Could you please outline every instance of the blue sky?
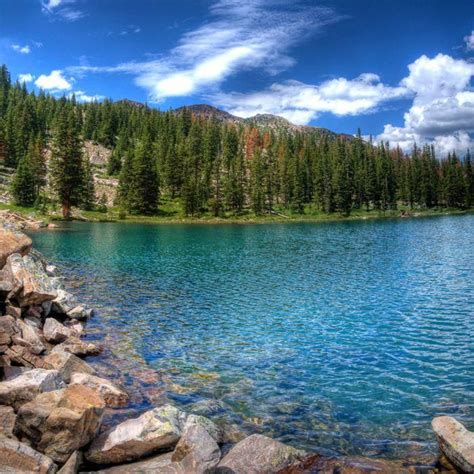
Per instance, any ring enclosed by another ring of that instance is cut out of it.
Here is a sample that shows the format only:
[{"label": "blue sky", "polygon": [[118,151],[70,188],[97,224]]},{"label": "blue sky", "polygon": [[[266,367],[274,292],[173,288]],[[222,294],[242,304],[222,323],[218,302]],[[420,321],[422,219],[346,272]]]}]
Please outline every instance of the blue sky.
[{"label": "blue sky", "polygon": [[323,126],[339,132],[354,133],[360,127],[363,133],[409,148],[413,143],[434,143],[441,152],[453,148],[464,150],[471,145],[474,128],[474,93],[471,85],[474,72],[474,0],[414,0],[406,1],[366,0],[291,1],[277,0],[0,0],[0,61],[7,64],[14,78],[24,81],[32,88],[42,88],[55,95],[76,93],[79,100],[130,98],[162,109],[195,103],[210,103],[242,117],[264,112],[281,115],[296,123]]}]

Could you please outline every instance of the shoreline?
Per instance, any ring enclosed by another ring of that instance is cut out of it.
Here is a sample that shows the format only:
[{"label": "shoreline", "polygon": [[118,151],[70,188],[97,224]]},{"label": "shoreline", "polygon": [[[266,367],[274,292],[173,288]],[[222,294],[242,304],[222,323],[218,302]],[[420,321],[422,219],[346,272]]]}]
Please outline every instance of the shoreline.
[{"label": "shoreline", "polygon": [[[286,464],[277,470],[270,472],[291,473],[295,473],[311,472],[307,469],[333,469],[323,472],[348,472],[355,473],[372,472],[367,470],[368,467],[373,470],[378,470],[381,472],[416,472],[412,469],[421,468],[433,468],[436,466],[431,464],[427,467],[423,462],[416,464],[408,463],[403,461],[389,460],[378,458],[364,458],[357,456],[348,456],[326,457],[319,454],[312,453],[305,453],[303,456],[303,452],[297,450],[297,449],[284,445],[283,444],[260,435],[249,435],[251,436],[244,437],[242,441],[236,443],[232,443],[233,445],[230,450],[227,454],[219,454],[219,458],[216,464],[213,469],[217,466],[217,472],[219,472],[219,467],[222,462],[224,462],[223,467],[227,467],[229,464],[226,465],[224,461],[233,451],[233,449],[237,449],[239,445],[240,445],[250,438],[252,438],[252,449],[249,446],[245,446],[246,450],[239,454],[239,458],[240,457],[245,454],[250,457],[246,462],[250,463],[251,462],[250,458],[257,453],[251,451],[260,443],[264,443],[259,447],[263,452],[267,452],[270,448],[270,452],[274,448],[278,450],[279,456],[283,453],[286,460]],[[90,454],[90,441],[92,441],[92,447],[96,442],[94,439],[100,439],[103,433],[96,438],[97,433],[95,433],[94,437],[86,443],[85,448],[89,447],[89,451],[86,451],[86,456],[92,457],[92,461],[88,458],[88,463],[92,462],[93,463],[88,465],[86,462],[86,467],[95,467],[99,466],[99,470],[102,472],[108,472],[107,466],[116,465],[115,469],[112,467],[110,472],[134,472],[128,470],[131,465],[129,464],[123,464],[123,458],[117,462],[117,459],[113,459],[109,457],[105,456],[105,458],[98,454]],[[19,253],[12,252],[7,258],[7,260],[13,255],[20,255],[20,261],[23,254],[23,259],[28,258],[29,255],[34,261],[38,262],[42,265],[44,272],[40,277],[44,280],[48,279],[53,280],[55,277],[57,280],[57,270],[54,269],[44,261],[41,256],[37,255],[34,250],[30,250],[31,246],[31,240],[28,247],[28,242],[24,243],[23,246],[18,247],[18,245],[12,249]],[[75,341],[73,342],[77,345],[83,344],[81,349],[84,357],[80,359],[83,362],[87,365],[89,365],[83,361],[84,358],[87,360],[94,355],[98,354],[97,349],[93,347],[94,345],[88,344],[82,338],[79,342]],[[52,317],[56,319],[60,319],[67,329],[70,326],[65,324],[73,321],[73,325],[77,323],[74,319],[69,316],[69,313],[76,311],[77,314],[76,305],[74,308],[70,308],[66,311],[67,307],[62,308],[65,310],[62,317],[60,312],[59,314],[53,313]],[[149,464],[149,466],[156,464],[157,460],[158,457],[162,458],[166,454],[160,454],[152,456],[152,458],[146,457],[154,453],[148,453],[144,455],[137,455],[132,461],[138,462],[138,464],[143,463],[149,463],[151,462],[155,464]],[[122,391],[119,385],[115,385],[116,380],[108,380],[108,377],[100,373],[96,374],[100,377],[105,377],[101,380],[104,380],[109,383],[115,388],[110,390],[116,398],[115,399],[122,397],[122,402],[124,397],[128,395],[119,394]],[[82,452],[80,446],[79,449],[75,449],[66,460],[63,455],[54,454],[56,457],[53,456],[53,461],[59,464],[63,464],[63,459],[68,464],[70,459],[78,452]],[[53,388],[56,388],[56,392],[64,392],[71,389],[79,390],[78,387],[74,388],[75,384],[70,381],[66,389],[59,383]],[[83,374],[79,376],[75,375],[75,376],[78,381],[77,383],[83,382],[87,380],[87,375],[92,375],[87,373],[87,369],[82,368],[80,371],[80,366],[76,369]],[[22,315],[28,313],[29,313],[31,308],[36,307],[34,303],[27,305],[26,304],[27,312],[25,313],[25,306],[20,306],[20,308],[23,308],[19,316],[17,313],[17,319],[21,320],[23,317],[26,322],[26,317]],[[186,437],[186,426],[184,425],[179,427],[180,433],[180,439],[177,440],[177,445],[178,447],[182,439]],[[212,420],[204,419],[208,421],[204,421],[200,420],[200,423],[205,425],[208,427],[208,431],[214,431]],[[178,418],[185,415],[177,415],[173,410],[175,410],[181,413],[183,413],[173,407],[173,409],[167,407],[171,406],[165,404],[166,410],[171,411],[175,414],[168,415],[172,418],[174,416]],[[91,316],[88,312],[86,317],[84,317],[87,311],[84,307],[79,320],[79,321],[87,319]],[[40,443],[38,446],[33,439],[33,445],[39,450],[43,449],[43,452],[51,454],[51,451],[44,450]],[[236,460],[228,459],[226,462],[233,466],[240,466]],[[45,325],[48,320],[53,318],[47,316],[41,315],[40,320],[41,318]],[[197,452],[203,447],[196,443],[191,447]],[[56,352],[56,348],[53,346],[51,350],[49,355],[43,356],[47,358]],[[80,334],[79,337],[85,336],[87,333],[87,327],[83,327],[83,334]],[[158,410],[158,408],[154,408],[156,409],[146,412],[136,419],[131,420],[138,420],[151,411]],[[24,234],[16,233],[18,234],[17,239],[24,239],[25,236],[28,239]],[[27,373],[35,370],[33,363],[33,367],[31,367],[25,371],[21,371]],[[35,398],[34,398],[26,404],[33,404],[33,408],[30,407],[30,410],[34,408],[34,404]],[[126,410],[127,405],[117,402],[119,406]],[[88,396],[94,398],[94,394],[89,393],[85,393],[85,396]],[[18,412],[16,416],[19,417],[22,409],[20,405]],[[76,466],[79,470],[80,461],[74,460],[76,462]],[[62,374],[63,367],[58,366],[59,373]],[[58,292],[60,288],[62,292],[66,290],[62,289],[59,286],[55,288]],[[39,337],[40,341],[42,340],[41,333],[35,334]],[[39,390],[39,394],[38,397],[43,396],[42,395],[43,390]],[[88,350],[84,349],[84,344],[89,346]],[[45,394],[54,392],[54,389],[52,392],[48,390],[49,391],[44,392],[43,395]],[[176,463],[177,461],[173,461],[168,458],[167,462],[172,462]],[[67,341],[71,334],[69,334],[63,342]],[[100,399],[98,402],[96,399],[95,403],[100,406]],[[105,466],[106,470],[102,470],[101,465]],[[152,452],[158,452],[161,450],[157,448],[157,449]],[[0,383],[8,383],[10,379]],[[187,418],[194,416],[195,415],[187,415]],[[224,438],[221,436],[219,440],[223,441]],[[439,468],[444,465],[435,465]],[[178,462],[184,462],[183,460],[186,456]],[[67,300],[66,295],[63,295],[63,300],[66,296],[66,302]],[[212,425],[206,425],[209,421]],[[245,472],[237,470],[233,472]],[[45,326],[42,329],[43,333],[45,330]],[[0,225],[0,232],[2,231],[2,227]],[[120,470],[121,467],[127,470]],[[79,304],[76,300],[74,304]],[[31,340],[27,342],[31,345]],[[164,414],[160,412],[160,417]],[[130,459],[126,459],[126,462],[130,461]],[[54,472],[54,470],[49,471],[44,472]],[[177,449],[176,446],[173,456]],[[66,356],[70,359],[71,359],[71,356]],[[445,466],[449,466],[449,464],[444,464]],[[94,463],[99,460],[98,464]],[[63,353],[63,350],[58,352]],[[114,357],[113,352],[111,357]],[[79,456],[76,454],[76,459]],[[251,442],[248,440],[247,444]],[[44,460],[44,458],[42,462],[47,462]],[[175,420],[178,425],[180,424]],[[77,471],[70,471],[72,472],[78,472]],[[151,471],[154,472],[160,472],[158,471]],[[193,471],[186,471],[189,472],[195,472]],[[119,393],[116,393],[118,389]],[[198,418],[204,418],[203,416]],[[26,434],[23,432],[23,436]],[[262,438],[266,438],[263,441]],[[137,440],[131,440],[135,442]],[[70,306],[73,304],[71,302]],[[166,448],[168,451],[170,449]],[[163,463],[165,461],[162,459]],[[82,455],[79,457],[82,458]],[[0,319],[2,318],[0,315]],[[39,331],[41,330],[37,328]],[[57,344],[60,345],[61,343]],[[12,434],[13,436],[13,429]],[[1,466],[1,460],[0,463]]]}]

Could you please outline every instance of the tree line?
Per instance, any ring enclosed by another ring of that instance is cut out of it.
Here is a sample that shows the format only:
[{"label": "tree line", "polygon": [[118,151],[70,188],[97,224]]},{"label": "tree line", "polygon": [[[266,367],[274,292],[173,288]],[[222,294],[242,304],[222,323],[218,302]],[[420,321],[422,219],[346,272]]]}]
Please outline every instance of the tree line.
[{"label": "tree line", "polygon": [[118,177],[117,205],[126,212],[151,215],[159,212],[160,202],[166,199],[179,199],[186,215],[193,216],[209,213],[218,216],[231,212],[237,214],[251,210],[256,214],[272,213],[275,209],[303,213],[309,205],[327,213],[337,213],[347,216],[355,209],[394,210],[401,204],[414,208],[444,207],[465,209],[474,206],[474,172],[469,150],[462,158],[453,152],[442,158],[437,157],[432,146],[414,147],[409,155],[385,142],[377,145],[362,139],[359,132],[355,137],[341,136],[316,128],[302,131],[226,122],[193,114],[189,109],[163,112],[131,101],[77,103],[74,97],[58,99],[43,92],[29,92],[24,84],[12,84],[7,68],[3,65],[0,69],[0,162],[16,170],[11,191],[17,204],[29,206],[52,197],[61,205],[64,217],[69,217],[73,206],[91,210],[97,206],[94,187],[93,168],[83,151],[84,140],[91,140],[112,150],[107,166],[107,174]]}]

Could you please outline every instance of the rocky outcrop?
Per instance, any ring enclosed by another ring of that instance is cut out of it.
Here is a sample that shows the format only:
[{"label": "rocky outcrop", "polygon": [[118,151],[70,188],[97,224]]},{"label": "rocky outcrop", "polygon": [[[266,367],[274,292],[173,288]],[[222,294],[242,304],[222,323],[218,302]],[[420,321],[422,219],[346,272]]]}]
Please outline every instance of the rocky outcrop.
[{"label": "rocky outcrop", "polygon": [[95,375],[96,371],[88,364],[73,354],[66,352],[53,352],[45,357],[44,358],[44,367],[50,369],[54,369],[58,371],[66,382],[70,382],[71,375],[75,372],[80,372],[88,374]]},{"label": "rocky outcrop", "polygon": [[0,382],[0,404],[9,405],[16,409],[20,407],[24,404],[32,400],[40,393],[53,391],[64,387],[65,385],[59,372],[55,370],[33,369],[11,380]]},{"label": "rocky outcrop", "polygon": [[139,459],[158,450],[169,449],[175,446],[179,439],[186,417],[185,413],[170,405],[166,405],[147,412],[137,418],[128,420],[107,431],[94,440],[86,455],[86,459],[97,464],[117,464]]},{"label": "rocky outcrop", "polygon": [[221,461],[217,467],[217,472],[224,474],[232,473],[239,474],[255,474],[274,473],[283,469],[303,459],[305,453],[301,451],[262,435],[254,434],[237,443]]},{"label": "rocky outcrop", "polygon": [[92,375],[83,373],[72,373],[70,380],[70,384],[76,384],[88,387],[100,394],[107,407],[118,407],[123,406],[127,403],[129,398],[126,392],[111,382],[109,380]]},{"label": "rocky outcrop", "polygon": [[90,388],[79,385],[70,385],[66,389],[38,395],[35,399],[21,407],[18,413],[16,428],[29,439],[38,450],[61,463],[66,461],[72,453],[86,445],[96,436],[101,424],[105,404],[99,394]]},{"label": "rocky outcrop", "polygon": [[9,256],[16,253],[22,255],[26,255],[31,248],[32,244],[31,239],[24,234],[20,232],[10,231],[0,226],[0,269],[4,267]]},{"label": "rocky outcrop", "polygon": [[27,445],[16,440],[2,438],[0,441],[0,460],[1,472],[5,473],[9,472],[14,473],[27,473],[54,474],[57,470],[56,464],[48,457],[36,451]]},{"label": "rocky outcrop", "polygon": [[454,465],[463,471],[469,473],[474,473],[474,432],[469,431],[459,422],[453,418],[448,416],[441,416],[433,419],[432,423],[432,427],[435,433],[441,450]]}]

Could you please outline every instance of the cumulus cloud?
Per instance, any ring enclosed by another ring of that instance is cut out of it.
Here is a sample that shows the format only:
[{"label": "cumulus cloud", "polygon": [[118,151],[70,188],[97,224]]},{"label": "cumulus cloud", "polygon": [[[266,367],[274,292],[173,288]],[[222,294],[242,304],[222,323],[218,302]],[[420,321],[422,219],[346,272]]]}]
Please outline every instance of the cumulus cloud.
[{"label": "cumulus cloud", "polygon": [[210,21],[183,35],[176,46],[164,58],[142,62],[131,62],[109,67],[78,67],[68,69],[74,73],[101,72],[126,72],[135,75],[137,84],[147,89],[152,100],[161,101],[169,97],[182,96],[215,90],[225,79],[239,71],[260,68],[270,74],[275,74],[294,64],[294,60],[288,54],[290,48],[308,35],[317,31],[323,26],[341,19],[330,8],[304,6],[297,3],[289,5],[279,0],[219,0],[210,6]]},{"label": "cumulus cloud", "polygon": [[24,73],[26,74],[19,74],[18,77],[18,81],[21,83],[28,83],[33,81],[34,80],[34,76],[33,75],[29,73]]},{"label": "cumulus cloud", "polygon": [[339,116],[356,115],[373,111],[383,102],[410,96],[410,91],[403,87],[391,87],[382,83],[378,75],[365,73],[354,79],[339,78],[326,81],[318,85],[313,85],[295,81],[274,84],[264,91],[245,94],[234,93],[226,94],[217,94],[212,97],[213,101],[224,107],[230,112],[238,116],[246,117],[261,113],[269,113],[282,116],[297,124],[306,124],[318,117],[320,113],[329,112]]},{"label": "cumulus cloud", "polygon": [[408,66],[409,75],[401,81],[401,85],[412,91],[414,95],[412,106],[404,115],[404,127],[396,127],[390,124],[386,125],[382,134],[377,137],[378,140],[390,141],[394,145],[400,146],[403,150],[408,151],[414,144],[433,143],[441,155],[453,150],[463,153],[474,144],[469,134],[474,132],[474,93],[470,89],[471,78],[474,74],[474,64],[442,54],[439,54],[432,59],[424,55]]},{"label": "cumulus cloud", "polygon": [[24,54],[29,54],[31,51],[31,49],[29,45],[24,45],[22,46],[18,44],[12,44],[11,46],[13,50],[19,53]]},{"label": "cumulus cloud", "polygon": [[474,49],[474,30],[472,30],[470,35],[465,36],[464,39],[466,45],[466,49],[469,51],[473,51]]},{"label": "cumulus cloud", "polygon": [[70,90],[72,87],[72,79],[66,79],[63,75],[63,71],[59,70],[54,70],[48,75],[41,74],[36,80],[34,84],[38,87],[45,90],[58,91]]}]

